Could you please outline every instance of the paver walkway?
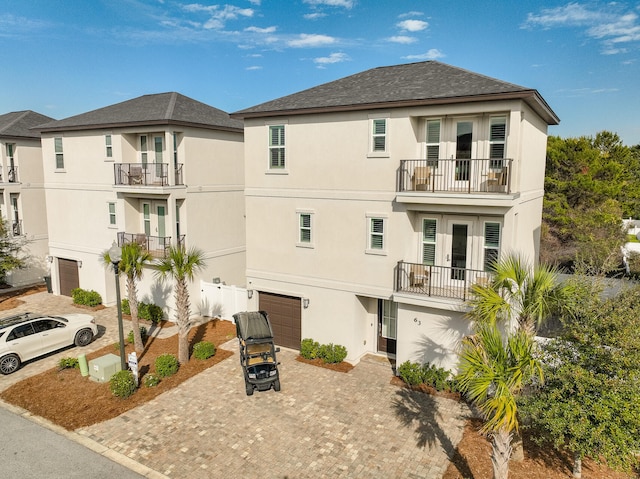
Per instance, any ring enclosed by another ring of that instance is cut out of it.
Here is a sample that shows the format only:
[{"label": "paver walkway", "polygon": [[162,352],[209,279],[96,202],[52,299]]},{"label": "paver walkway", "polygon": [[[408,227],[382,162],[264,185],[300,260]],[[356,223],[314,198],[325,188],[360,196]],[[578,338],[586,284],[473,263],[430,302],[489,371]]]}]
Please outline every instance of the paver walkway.
[{"label": "paver walkway", "polygon": [[[114,419],[78,430],[80,435],[171,478],[215,477],[310,478],[409,478],[440,479],[457,444],[462,437],[465,420],[471,413],[464,404],[396,387],[390,384],[392,374],[388,362],[367,355],[350,373],[340,373],[298,362],[294,351],[283,349],[279,355],[282,392],[257,392],[252,396],[246,396],[237,350],[237,340],[232,340],[221,347],[235,351],[234,355],[163,395]],[[113,341],[117,336],[114,307],[97,313],[99,325],[103,314],[108,322],[104,336],[98,340]],[[57,298],[42,292],[45,300],[71,302],[66,298]],[[39,299],[35,297],[30,308],[34,311]],[[70,356],[72,349],[62,355]]]}]

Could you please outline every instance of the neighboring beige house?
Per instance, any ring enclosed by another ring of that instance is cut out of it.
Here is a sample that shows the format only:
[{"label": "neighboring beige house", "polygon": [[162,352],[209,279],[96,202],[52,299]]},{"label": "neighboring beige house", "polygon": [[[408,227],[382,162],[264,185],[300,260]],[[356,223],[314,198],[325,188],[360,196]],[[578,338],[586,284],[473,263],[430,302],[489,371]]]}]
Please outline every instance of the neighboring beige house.
[{"label": "neighboring beige house", "polygon": [[543,192],[547,127],[560,121],[537,91],[433,61],[373,69],[233,113],[232,117],[245,120],[245,184],[247,244],[247,285],[251,308],[269,311],[278,344],[295,348],[303,338],[347,346],[348,360],[357,361],[367,352],[394,355],[398,363],[408,360],[433,363],[454,369],[459,340],[470,331],[464,303],[472,283],[486,281],[492,260],[513,249],[534,260],[538,258]]},{"label": "neighboring beige house", "polygon": [[[170,245],[183,244],[187,247],[197,247],[205,252],[206,268],[192,285],[193,311],[200,296],[199,279],[210,281],[216,277],[229,284],[244,285],[245,259],[243,133],[242,122],[231,118],[227,113],[177,93],[163,93],[144,96],[41,126],[46,194],[49,222],[49,243],[54,294],[69,295],[74,287],[99,291],[105,304],[115,304],[115,284],[113,271],[104,269],[102,254],[114,243],[138,242],[156,257],[164,257]],[[152,267],[145,269],[139,299],[172,309],[171,283],[161,284],[155,281]]]},{"label": "neighboring beige house", "polygon": [[41,282],[48,271],[47,253],[48,249],[47,223],[40,134],[32,127],[54,120],[47,116],[27,110],[0,115],[0,210],[2,218],[6,221],[11,235],[20,236],[28,241],[25,252],[28,258],[26,267],[12,271],[7,276],[6,281],[13,286],[18,286]]}]

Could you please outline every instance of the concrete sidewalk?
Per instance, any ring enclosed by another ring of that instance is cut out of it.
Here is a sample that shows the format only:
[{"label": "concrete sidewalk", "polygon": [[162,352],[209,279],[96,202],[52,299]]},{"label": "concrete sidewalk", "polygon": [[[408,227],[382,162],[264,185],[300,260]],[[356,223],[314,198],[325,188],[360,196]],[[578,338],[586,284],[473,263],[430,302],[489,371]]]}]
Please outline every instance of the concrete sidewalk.
[{"label": "concrete sidewalk", "polygon": [[[411,391],[391,385],[392,372],[388,362],[368,355],[349,373],[340,373],[295,361],[298,352],[284,349],[279,355],[282,392],[257,392],[251,397],[246,396],[241,368],[238,361],[238,342],[233,339],[220,347],[234,351],[234,355],[161,396],[114,419],[76,431],[83,442],[136,465],[148,477],[192,478],[197,477],[334,478],[406,478],[441,479],[462,436],[465,422],[471,413],[464,404]],[[38,293],[20,308],[25,311],[77,310],[68,299]],[[103,335],[90,346],[96,348],[117,340],[116,308],[107,308],[95,313],[99,324],[105,327]],[[28,375],[55,366],[54,356],[30,364],[14,375],[2,378],[11,380],[17,374]],[[62,352],[60,357],[75,355],[77,347]]]}]

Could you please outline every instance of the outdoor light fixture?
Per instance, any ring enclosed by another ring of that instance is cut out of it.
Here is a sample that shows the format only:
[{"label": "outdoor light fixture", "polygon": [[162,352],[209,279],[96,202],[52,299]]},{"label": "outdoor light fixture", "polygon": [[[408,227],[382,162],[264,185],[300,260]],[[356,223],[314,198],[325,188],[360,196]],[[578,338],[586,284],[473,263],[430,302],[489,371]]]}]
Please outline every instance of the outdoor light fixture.
[{"label": "outdoor light fixture", "polygon": [[127,365],[125,355],[125,349],[123,328],[122,309],[119,276],[119,263],[122,258],[122,250],[114,241],[108,252],[109,256],[114,269],[116,286],[117,313],[118,315],[119,343],[121,366],[121,370],[127,370]]},{"label": "outdoor light fixture", "polygon": [[309,300],[308,298],[304,298],[303,301],[303,308],[306,309],[309,307]]},{"label": "outdoor light fixture", "polygon": [[247,295],[248,299],[252,299],[253,295],[253,290],[247,290]]}]

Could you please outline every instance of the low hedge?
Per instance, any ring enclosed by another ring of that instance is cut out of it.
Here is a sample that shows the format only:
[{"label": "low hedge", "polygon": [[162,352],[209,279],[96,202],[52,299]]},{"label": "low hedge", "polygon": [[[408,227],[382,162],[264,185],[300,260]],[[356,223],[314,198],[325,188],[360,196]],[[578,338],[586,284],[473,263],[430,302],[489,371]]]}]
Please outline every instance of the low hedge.
[{"label": "low hedge", "polygon": [[72,299],[74,304],[84,305],[92,307],[98,306],[102,304],[102,300],[101,296],[98,292],[91,290],[85,290],[81,288],[76,288],[71,291]]},{"label": "low hedge", "polygon": [[322,345],[310,338],[306,338],[301,341],[301,347],[300,354],[303,358],[311,360],[319,358],[325,363],[329,363],[333,364],[342,362],[347,356],[347,348],[341,345],[335,345],[332,343]]},{"label": "low hedge", "polygon": [[[138,302],[138,318],[141,319],[147,320],[153,323],[158,323],[163,319],[164,315],[162,308],[154,304],[150,304],[142,302]],[[129,315],[131,314],[130,307],[128,299],[124,298],[121,303],[122,307],[122,313]]]}]

